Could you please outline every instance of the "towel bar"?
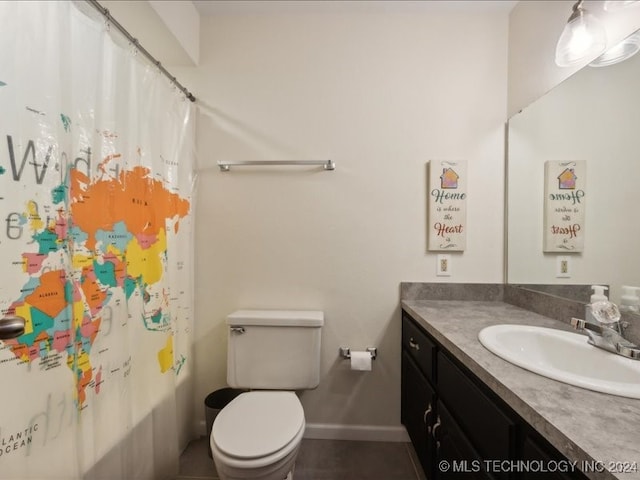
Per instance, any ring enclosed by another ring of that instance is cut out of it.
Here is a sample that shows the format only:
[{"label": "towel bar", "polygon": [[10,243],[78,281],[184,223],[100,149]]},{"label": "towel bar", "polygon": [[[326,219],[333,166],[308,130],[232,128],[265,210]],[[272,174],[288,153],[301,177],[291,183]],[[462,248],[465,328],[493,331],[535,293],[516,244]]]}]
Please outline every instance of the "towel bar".
[{"label": "towel bar", "polygon": [[264,161],[249,160],[245,161],[218,161],[217,163],[221,171],[225,172],[230,170],[232,166],[275,166],[282,165],[286,166],[293,165],[322,165],[325,170],[335,170],[335,162],[332,160],[280,160]]}]

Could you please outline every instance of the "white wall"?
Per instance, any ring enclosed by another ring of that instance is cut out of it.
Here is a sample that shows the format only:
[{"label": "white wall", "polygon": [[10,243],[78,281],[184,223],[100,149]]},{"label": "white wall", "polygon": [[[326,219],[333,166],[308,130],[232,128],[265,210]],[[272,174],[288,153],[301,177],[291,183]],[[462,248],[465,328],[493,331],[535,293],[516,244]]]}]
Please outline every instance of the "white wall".
[{"label": "white wall", "polygon": [[200,28],[200,15],[193,3],[189,1],[179,0],[148,0],[149,4],[162,20],[180,45],[195,65],[199,64]]},{"label": "white wall", "polygon": [[[198,119],[199,180],[196,213],[196,411],[204,415],[202,403],[207,393],[225,385],[226,351],[225,316],[238,308],[306,308],[324,310],[321,386],[302,395],[307,421],[313,424],[400,426],[400,341],[399,282],[410,281],[503,282],[503,127],[506,116],[507,13],[456,12],[396,13],[329,13],[229,14],[203,18],[199,69],[175,69],[177,75],[197,96],[202,109]],[[426,164],[429,159],[468,159],[469,183],[467,251],[453,257],[451,278],[435,277],[435,253],[426,252]],[[219,172],[215,161],[227,159],[319,159],[332,158],[338,166],[332,173],[312,168],[268,168]],[[377,345],[379,354],[371,373],[352,372],[337,353],[341,344],[356,349]]]},{"label": "white wall", "polygon": [[200,16],[192,2],[179,0],[148,1],[132,0],[100,0],[100,5],[107,9],[113,18],[121,25],[153,56],[165,66],[194,66],[198,64],[199,52],[199,28]]},{"label": "white wall", "polygon": [[[555,49],[557,41],[572,11],[574,0],[550,1],[526,0],[517,2],[510,15],[509,26],[508,114],[512,116],[582,68],[593,59],[588,59],[582,64],[575,67],[559,67],[555,65]],[[605,11],[603,7],[604,1],[584,1],[584,8],[601,20],[606,30],[608,46],[612,46],[635,31],[640,23],[640,7],[630,7],[616,11]]]}]

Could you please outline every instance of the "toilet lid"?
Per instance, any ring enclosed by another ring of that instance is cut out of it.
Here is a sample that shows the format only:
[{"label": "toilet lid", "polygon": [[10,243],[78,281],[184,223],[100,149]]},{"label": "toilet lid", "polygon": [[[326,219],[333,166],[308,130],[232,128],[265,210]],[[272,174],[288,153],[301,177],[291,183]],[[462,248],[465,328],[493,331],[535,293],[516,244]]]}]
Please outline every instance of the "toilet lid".
[{"label": "toilet lid", "polygon": [[224,453],[230,456],[247,459],[263,457],[279,451],[292,441],[304,425],[304,412],[301,404],[294,392],[270,391],[253,391],[241,394],[221,410],[216,417],[212,429],[212,437],[217,447]]}]

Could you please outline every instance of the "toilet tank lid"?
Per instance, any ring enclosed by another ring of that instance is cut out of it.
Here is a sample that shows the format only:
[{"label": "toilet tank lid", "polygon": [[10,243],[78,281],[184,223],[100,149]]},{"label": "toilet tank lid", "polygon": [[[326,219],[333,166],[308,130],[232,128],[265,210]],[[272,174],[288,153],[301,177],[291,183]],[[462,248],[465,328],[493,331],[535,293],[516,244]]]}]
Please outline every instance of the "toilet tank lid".
[{"label": "toilet tank lid", "polygon": [[312,327],[321,327],[324,323],[324,314],[322,311],[306,310],[239,310],[230,314],[227,318],[227,324],[231,326],[289,326]]}]

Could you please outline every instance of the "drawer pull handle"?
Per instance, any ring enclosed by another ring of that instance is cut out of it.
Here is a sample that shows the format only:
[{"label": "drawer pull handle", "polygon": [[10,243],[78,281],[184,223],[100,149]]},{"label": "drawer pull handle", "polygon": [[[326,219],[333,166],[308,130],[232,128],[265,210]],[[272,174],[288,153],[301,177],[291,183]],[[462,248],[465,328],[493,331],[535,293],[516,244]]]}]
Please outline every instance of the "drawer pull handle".
[{"label": "drawer pull handle", "polygon": [[420,350],[420,345],[414,341],[413,337],[411,337],[409,341],[409,343],[410,347],[416,350]]},{"label": "drawer pull handle", "polygon": [[437,431],[441,424],[441,420],[439,416],[438,415],[436,422],[433,426],[432,431],[432,435],[435,441],[436,440],[438,439],[436,437]]},{"label": "drawer pull handle", "polygon": [[438,415],[436,422],[433,427],[432,434],[436,444],[436,454],[439,453],[440,446],[440,442],[436,437],[436,430],[440,427],[441,423],[440,417]]},{"label": "drawer pull handle", "polygon": [[[423,417],[423,421],[426,425],[427,424],[429,415],[432,411],[432,407],[430,403],[428,406],[428,407],[424,413]],[[427,430],[429,434],[432,426],[428,426]]]}]

